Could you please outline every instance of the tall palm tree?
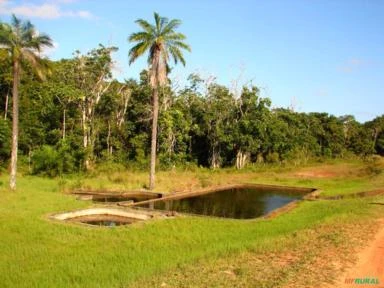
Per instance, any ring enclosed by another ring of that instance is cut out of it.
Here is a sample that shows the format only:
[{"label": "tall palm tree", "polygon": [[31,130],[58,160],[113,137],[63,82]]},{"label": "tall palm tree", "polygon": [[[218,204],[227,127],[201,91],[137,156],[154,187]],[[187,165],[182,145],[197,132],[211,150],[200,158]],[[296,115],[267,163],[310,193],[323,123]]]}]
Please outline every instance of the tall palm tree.
[{"label": "tall palm tree", "polygon": [[160,87],[164,86],[167,82],[168,62],[171,55],[176,65],[180,61],[185,67],[185,61],[181,50],[191,51],[190,46],[183,41],[187,38],[184,35],[175,31],[180,25],[181,21],[176,19],[168,20],[168,18],[162,17],[154,12],[155,24],[153,25],[142,19],[134,21],[142,28],[142,31],[132,34],[128,37],[129,42],[137,42],[129,51],[129,64],[131,64],[138,58],[148,51],[149,78],[152,91],[153,119],[152,121],[151,154],[149,184],[149,189],[153,191],[155,183],[155,169],[156,155],[157,133],[157,127],[159,107],[158,93]]},{"label": "tall palm tree", "polygon": [[21,67],[24,63],[28,63],[37,73],[40,78],[44,78],[43,69],[44,67],[43,62],[39,55],[43,47],[52,47],[52,41],[49,36],[37,32],[34,26],[28,21],[22,21],[14,15],[12,17],[11,24],[4,23],[0,23],[0,48],[4,49],[8,52],[12,59],[13,71],[13,84],[12,93],[13,101],[12,124],[12,144],[11,161],[10,184],[10,188],[15,191],[16,187],[17,158],[18,142],[18,107],[19,99],[18,90],[20,82]]}]

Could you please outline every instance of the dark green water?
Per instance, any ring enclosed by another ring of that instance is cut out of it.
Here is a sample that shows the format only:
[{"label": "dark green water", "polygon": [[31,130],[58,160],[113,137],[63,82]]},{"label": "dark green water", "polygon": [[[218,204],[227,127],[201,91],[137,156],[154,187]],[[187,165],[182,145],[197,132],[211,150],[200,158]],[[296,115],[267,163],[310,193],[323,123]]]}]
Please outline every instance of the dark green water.
[{"label": "dark green water", "polygon": [[137,219],[131,219],[131,218],[112,215],[108,215],[98,214],[99,215],[94,215],[82,216],[70,219],[71,222],[79,222],[91,225],[98,226],[102,226],[113,227],[117,226],[128,225],[138,221]]},{"label": "dark green water", "polygon": [[90,225],[99,226],[103,226],[112,227],[126,225],[131,224],[131,222],[127,222],[109,221],[84,221],[81,223],[85,223]]},{"label": "dark green water", "polygon": [[270,191],[250,189],[231,189],[198,196],[185,198],[177,200],[163,201],[155,202],[154,207],[156,209],[173,211],[194,214],[229,218],[240,219],[249,219],[262,216],[295,200],[300,199],[305,195],[302,193],[292,192]]}]

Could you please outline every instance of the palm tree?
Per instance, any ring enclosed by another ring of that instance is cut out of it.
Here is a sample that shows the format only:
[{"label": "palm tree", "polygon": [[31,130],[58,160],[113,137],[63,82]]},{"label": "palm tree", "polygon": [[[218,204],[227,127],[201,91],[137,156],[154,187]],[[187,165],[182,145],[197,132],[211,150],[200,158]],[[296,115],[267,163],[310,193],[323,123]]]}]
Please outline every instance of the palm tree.
[{"label": "palm tree", "polygon": [[0,23],[0,48],[6,50],[12,59],[13,71],[13,86],[12,91],[13,101],[12,124],[12,144],[11,161],[10,184],[10,188],[14,191],[16,188],[17,157],[18,143],[18,107],[19,99],[18,90],[20,82],[21,66],[27,62],[35,70],[40,78],[44,78],[43,69],[43,62],[39,55],[43,47],[52,47],[52,41],[48,35],[40,34],[36,31],[34,26],[28,21],[22,21],[13,14],[11,24]]},{"label": "palm tree", "polygon": [[154,12],[155,26],[142,19],[134,21],[142,28],[142,31],[132,34],[128,37],[129,42],[136,42],[135,46],[132,47],[129,52],[129,64],[131,64],[138,58],[148,51],[149,78],[152,91],[153,116],[152,125],[151,148],[150,173],[149,178],[149,189],[153,191],[155,183],[155,170],[156,154],[157,132],[157,127],[159,107],[158,92],[160,87],[166,85],[167,81],[167,72],[169,71],[168,62],[171,55],[176,65],[180,61],[185,67],[185,61],[182,53],[182,49],[191,51],[190,46],[183,41],[187,38],[182,34],[174,31],[180,26],[181,21],[176,19],[168,20],[168,18],[162,17]]}]

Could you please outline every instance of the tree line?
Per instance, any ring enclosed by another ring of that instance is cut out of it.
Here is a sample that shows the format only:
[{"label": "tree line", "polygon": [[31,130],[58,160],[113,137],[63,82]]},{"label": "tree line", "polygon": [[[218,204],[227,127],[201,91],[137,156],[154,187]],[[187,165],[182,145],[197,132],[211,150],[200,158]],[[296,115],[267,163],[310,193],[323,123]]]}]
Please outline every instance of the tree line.
[{"label": "tree line", "polygon": [[[234,166],[240,169],[250,164],[294,162],[298,165],[317,158],[338,158],[376,154],[384,155],[384,115],[364,123],[357,122],[353,115],[338,117],[320,112],[302,113],[285,108],[272,108],[272,99],[261,97],[259,88],[253,85],[244,86],[239,93],[235,93],[228,87],[194,73],[189,76],[184,87],[176,89],[169,79],[171,69],[167,61],[154,63],[158,50],[149,50],[149,70],[143,70],[137,79],[117,80],[112,77],[113,62],[112,55],[119,48],[100,45],[86,53],[74,52],[73,57],[55,62],[44,58],[42,63],[50,69],[44,82],[34,72],[34,61],[25,63],[20,79],[19,92],[19,154],[31,173],[55,176],[61,174],[88,170],[98,163],[108,161],[144,169],[150,165],[151,150],[157,153],[156,162],[163,168],[193,165],[215,168]],[[0,49],[0,162],[5,167],[9,165],[11,152],[12,119],[16,116],[8,107],[12,104],[13,74],[12,59],[6,49]],[[132,62],[152,46],[141,47],[136,45],[136,51],[132,48],[129,55]],[[133,34],[130,39],[140,44],[149,37],[139,33]],[[144,33],[149,33],[157,25],[150,27],[142,20],[137,20]],[[184,63],[184,59],[177,49],[170,54],[177,61]],[[154,121],[154,102],[158,97],[158,121]],[[172,24],[171,30],[178,27],[179,23],[172,20],[164,24]],[[163,18],[156,15],[155,24]],[[178,33],[181,42],[185,39]],[[157,134],[153,134],[155,125]]]}]

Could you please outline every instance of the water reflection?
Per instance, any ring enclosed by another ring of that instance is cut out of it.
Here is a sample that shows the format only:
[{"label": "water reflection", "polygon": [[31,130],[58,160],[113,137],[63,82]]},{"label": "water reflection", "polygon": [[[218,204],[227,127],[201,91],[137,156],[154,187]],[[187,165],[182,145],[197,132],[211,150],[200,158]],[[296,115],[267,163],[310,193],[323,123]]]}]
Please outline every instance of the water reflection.
[{"label": "water reflection", "polygon": [[303,194],[291,192],[271,191],[248,189],[231,189],[202,195],[175,200],[165,201],[159,201],[154,203],[154,208],[156,209],[203,215],[239,219],[246,219],[255,218],[264,215],[293,201],[302,198]]}]

